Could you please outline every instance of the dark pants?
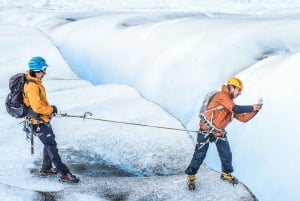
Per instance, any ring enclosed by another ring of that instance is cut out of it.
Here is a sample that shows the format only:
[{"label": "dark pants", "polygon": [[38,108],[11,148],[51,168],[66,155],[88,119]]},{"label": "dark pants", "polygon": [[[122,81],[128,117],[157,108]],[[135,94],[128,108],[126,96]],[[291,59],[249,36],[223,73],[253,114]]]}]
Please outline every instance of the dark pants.
[{"label": "dark pants", "polygon": [[44,123],[37,125],[33,125],[33,129],[34,131],[37,135],[44,146],[43,151],[43,159],[42,170],[47,170],[52,168],[52,163],[54,164],[56,168],[59,173],[64,174],[70,173],[70,172],[67,166],[61,161],[61,157],[58,153],[57,144],[55,140],[55,136],[52,129],[50,124],[48,123]]},{"label": "dark pants", "polygon": [[222,135],[224,136],[218,138],[211,134],[206,135],[199,133],[197,137],[197,144],[195,148],[194,154],[190,164],[186,170],[185,171],[186,174],[191,175],[195,175],[199,169],[201,164],[202,164],[204,159],[205,159],[207,151],[209,147],[209,143],[211,142],[215,142],[219,155],[221,162],[222,168],[222,172],[230,173],[233,172],[232,161],[232,155],[231,151],[226,135]]}]

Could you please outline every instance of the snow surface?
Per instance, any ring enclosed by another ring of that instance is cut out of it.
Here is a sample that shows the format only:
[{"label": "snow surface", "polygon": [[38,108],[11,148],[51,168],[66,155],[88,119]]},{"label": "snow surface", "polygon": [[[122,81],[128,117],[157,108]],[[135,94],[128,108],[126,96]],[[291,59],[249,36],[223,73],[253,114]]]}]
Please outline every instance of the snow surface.
[{"label": "snow surface", "polygon": [[[296,140],[299,134],[296,124],[299,107],[299,83],[297,67],[300,62],[299,1],[260,0],[252,1],[225,1],[220,0],[206,1],[136,1],[111,1],[91,0],[86,3],[82,1],[35,1],[31,0],[13,1],[0,1],[0,85],[1,89],[0,98],[3,102],[8,91],[7,86],[8,77],[15,73],[25,71],[28,58],[37,55],[43,55],[50,65],[45,81],[49,100],[64,112],[81,115],[86,111],[92,111],[94,117],[178,128],[186,127],[195,131],[198,127],[197,113],[201,100],[207,91],[219,88],[230,75],[238,75],[244,82],[245,88],[241,97],[236,100],[240,104],[254,104],[260,96],[264,99],[264,109],[252,120],[246,124],[234,121],[228,128],[236,176],[251,189],[259,200],[299,200],[300,192],[298,187],[299,175],[299,147]],[[51,180],[40,180],[32,177],[27,173],[41,158],[41,144],[36,140],[36,155],[32,158],[29,153],[29,144],[24,139],[20,126],[16,126],[19,121],[8,117],[3,106],[0,114],[3,122],[0,126],[3,139],[0,144],[3,153],[0,157],[3,164],[0,169],[1,186],[0,194],[1,200],[27,200],[38,199],[38,194],[27,189],[46,190],[64,190],[58,194],[63,201],[69,194],[73,200],[102,200],[116,199],[141,200],[145,199],[156,200],[252,200],[251,196],[242,185],[233,187],[219,180],[217,173],[203,166],[197,176],[199,189],[194,193],[186,191],[183,171],[191,159],[194,147],[193,141],[188,133],[77,119],[55,118],[52,122],[61,153],[82,179],[82,183],[74,189]],[[113,166],[136,175],[146,176],[175,174],[174,176],[94,178],[77,169],[78,164],[98,165],[98,158]],[[213,143],[204,162],[216,170],[220,171],[220,163]]]}]

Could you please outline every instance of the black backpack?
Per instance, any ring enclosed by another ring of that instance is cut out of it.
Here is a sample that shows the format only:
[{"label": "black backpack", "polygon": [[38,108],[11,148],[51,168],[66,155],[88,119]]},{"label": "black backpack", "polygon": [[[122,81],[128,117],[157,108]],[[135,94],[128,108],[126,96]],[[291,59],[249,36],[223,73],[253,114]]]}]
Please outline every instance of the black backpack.
[{"label": "black backpack", "polygon": [[26,80],[25,75],[24,73],[19,73],[9,78],[9,87],[10,91],[7,96],[6,99],[5,104],[7,112],[13,117],[18,118],[22,118],[26,116],[28,112],[29,108],[24,104],[23,99],[23,95],[24,91],[23,89],[25,82],[35,82],[32,80]]}]

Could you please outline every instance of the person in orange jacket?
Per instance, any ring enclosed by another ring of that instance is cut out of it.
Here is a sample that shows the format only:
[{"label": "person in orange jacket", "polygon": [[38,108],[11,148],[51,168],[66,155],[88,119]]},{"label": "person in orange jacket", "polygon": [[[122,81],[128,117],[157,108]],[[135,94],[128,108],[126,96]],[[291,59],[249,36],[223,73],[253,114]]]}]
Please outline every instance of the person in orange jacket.
[{"label": "person in orange jacket", "polygon": [[[43,160],[42,167],[39,173],[44,176],[59,173],[59,181],[72,182],[76,183],[79,182],[79,178],[72,174],[69,169],[62,161],[60,156],[58,152],[57,145],[53,131],[50,123],[51,117],[57,115],[57,109],[55,105],[50,105],[47,99],[45,87],[42,84],[42,80],[46,73],[46,70],[48,66],[44,58],[38,56],[30,59],[28,64],[30,69],[26,73],[26,78],[27,82],[25,82],[24,87],[24,91],[23,100],[25,105],[30,108],[29,116],[26,118],[30,118],[34,134],[34,135],[39,137],[44,146],[43,151]],[[55,168],[52,167],[52,162],[55,166]]]},{"label": "person in orange jacket", "polygon": [[195,186],[196,174],[204,160],[209,146],[209,142],[215,142],[221,162],[222,168],[221,179],[226,180],[233,184],[237,184],[238,180],[231,174],[233,172],[232,159],[232,154],[225,131],[226,126],[235,118],[242,122],[247,122],[256,115],[258,111],[262,109],[263,104],[259,103],[251,105],[246,105],[244,106],[235,104],[233,100],[240,95],[243,88],[243,84],[241,80],[236,77],[230,77],[225,86],[224,84],[221,90],[214,95],[209,103],[208,103],[206,112],[200,114],[199,132],[197,138],[197,142],[192,160],[185,171],[187,175],[187,182],[189,190],[194,190]]}]

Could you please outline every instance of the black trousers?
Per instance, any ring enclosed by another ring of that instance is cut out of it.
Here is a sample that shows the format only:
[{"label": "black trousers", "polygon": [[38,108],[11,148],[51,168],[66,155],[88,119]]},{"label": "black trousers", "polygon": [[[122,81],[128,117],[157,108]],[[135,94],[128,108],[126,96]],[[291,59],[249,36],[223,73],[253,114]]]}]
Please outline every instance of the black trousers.
[{"label": "black trousers", "polygon": [[233,172],[232,159],[232,153],[226,135],[224,135],[221,137],[217,137],[212,134],[205,135],[200,133],[199,133],[197,137],[197,142],[194,153],[193,157],[190,164],[185,171],[186,174],[191,175],[195,175],[203,162],[206,156],[207,151],[209,147],[209,143],[211,142],[215,142],[219,155],[221,162],[222,168],[222,172],[230,173]]},{"label": "black trousers", "polygon": [[57,144],[55,140],[55,136],[51,127],[50,123],[44,123],[37,125],[33,125],[33,129],[36,134],[37,135],[44,146],[43,151],[43,159],[42,170],[44,171],[52,168],[52,163],[54,164],[56,168],[59,173],[64,174],[70,173],[70,171],[68,167],[63,163],[57,149]]}]

